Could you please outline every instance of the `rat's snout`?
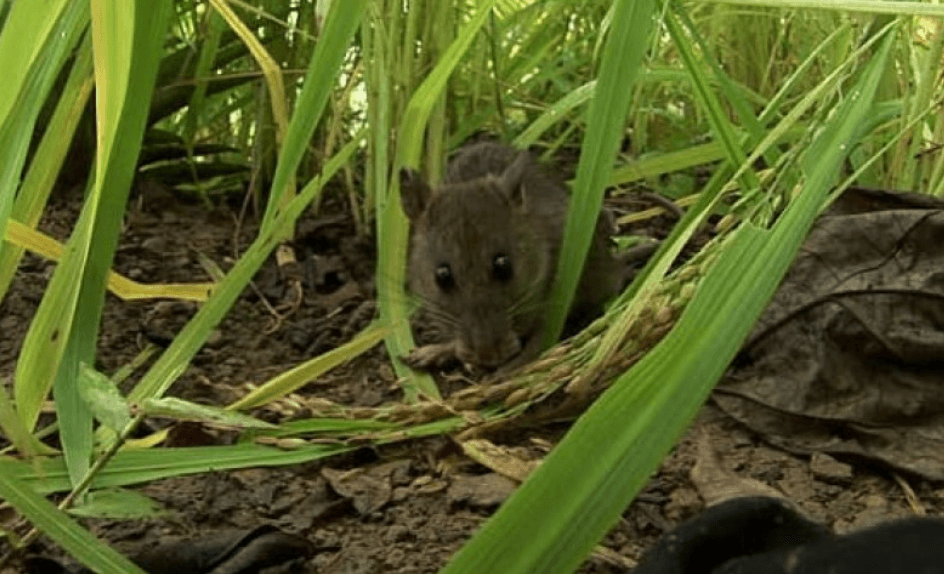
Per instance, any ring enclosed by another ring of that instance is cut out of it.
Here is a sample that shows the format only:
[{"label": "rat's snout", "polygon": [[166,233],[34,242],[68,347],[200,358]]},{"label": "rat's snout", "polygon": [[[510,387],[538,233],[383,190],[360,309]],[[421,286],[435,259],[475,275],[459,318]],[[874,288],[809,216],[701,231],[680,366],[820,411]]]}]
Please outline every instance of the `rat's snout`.
[{"label": "rat's snout", "polygon": [[506,363],[521,351],[522,345],[519,337],[512,328],[509,313],[482,309],[464,314],[461,322],[456,351],[457,358],[464,363],[488,369],[494,369]]}]

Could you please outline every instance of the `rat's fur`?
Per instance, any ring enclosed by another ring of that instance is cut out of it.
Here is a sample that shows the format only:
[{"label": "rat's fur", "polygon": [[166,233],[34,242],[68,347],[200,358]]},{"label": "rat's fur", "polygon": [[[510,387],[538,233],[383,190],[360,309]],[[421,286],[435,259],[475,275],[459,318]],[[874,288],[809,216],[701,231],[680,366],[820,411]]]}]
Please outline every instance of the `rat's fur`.
[{"label": "rat's fur", "polygon": [[[413,170],[401,170],[401,196],[403,208],[411,223],[408,275],[409,290],[421,299],[427,311],[449,335],[443,343],[417,348],[407,359],[413,365],[424,369],[456,357],[465,364],[488,369],[517,366],[537,357],[543,337],[543,322],[556,270],[569,198],[562,181],[534,161],[530,154],[497,143],[483,142],[462,148],[449,164],[445,181],[435,191]],[[621,274],[608,248],[609,232],[601,216],[574,305],[574,310],[598,312],[605,300],[615,293]],[[436,282],[437,271],[445,265],[450,273],[449,287],[445,289]],[[511,276],[502,279],[495,266],[498,257],[510,264]]]}]

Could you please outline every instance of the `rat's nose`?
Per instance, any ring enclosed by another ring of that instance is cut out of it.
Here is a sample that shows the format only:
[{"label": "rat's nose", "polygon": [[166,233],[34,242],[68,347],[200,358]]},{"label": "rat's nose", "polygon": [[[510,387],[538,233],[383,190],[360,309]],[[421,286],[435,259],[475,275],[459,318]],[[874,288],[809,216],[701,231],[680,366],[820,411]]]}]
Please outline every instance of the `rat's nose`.
[{"label": "rat's nose", "polygon": [[460,337],[458,343],[456,351],[457,358],[464,363],[487,369],[494,369],[506,363],[521,351],[521,343],[518,337],[513,332],[509,331],[503,335],[495,337]]}]

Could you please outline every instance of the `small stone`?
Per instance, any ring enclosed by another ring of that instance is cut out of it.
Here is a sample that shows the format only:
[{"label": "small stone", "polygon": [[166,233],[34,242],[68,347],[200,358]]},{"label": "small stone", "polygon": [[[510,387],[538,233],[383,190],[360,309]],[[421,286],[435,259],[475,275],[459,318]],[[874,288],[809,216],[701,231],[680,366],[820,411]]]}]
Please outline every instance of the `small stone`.
[{"label": "small stone", "polygon": [[384,535],[385,541],[389,544],[391,544],[404,541],[410,538],[411,534],[409,529],[403,525],[394,524],[389,527]]},{"label": "small stone", "polygon": [[221,347],[225,341],[223,337],[222,332],[218,329],[214,329],[210,334],[206,342],[206,347],[215,349]]},{"label": "small stone", "polygon": [[498,507],[515,490],[516,484],[511,480],[495,473],[484,474],[486,475],[458,477],[448,489],[448,498],[452,504],[464,504],[473,508],[489,509]]},{"label": "small stone", "polygon": [[391,501],[394,502],[399,502],[408,499],[412,494],[412,490],[408,487],[395,487],[392,492]]},{"label": "small stone", "polygon": [[167,240],[166,236],[157,235],[144,240],[141,244],[142,248],[151,252],[162,253],[167,250]]},{"label": "small stone", "polygon": [[678,522],[688,518],[704,507],[704,504],[697,492],[689,488],[675,488],[669,495],[669,501],[665,504],[664,509],[665,518],[673,522]]},{"label": "small stone", "polygon": [[810,462],[810,469],[814,477],[827,483],[840,484],[847,484],[851,483],[853,476],[853,471],[852,466],[838,461],[832,457],[823,453],[817,452],[812,455]]}]

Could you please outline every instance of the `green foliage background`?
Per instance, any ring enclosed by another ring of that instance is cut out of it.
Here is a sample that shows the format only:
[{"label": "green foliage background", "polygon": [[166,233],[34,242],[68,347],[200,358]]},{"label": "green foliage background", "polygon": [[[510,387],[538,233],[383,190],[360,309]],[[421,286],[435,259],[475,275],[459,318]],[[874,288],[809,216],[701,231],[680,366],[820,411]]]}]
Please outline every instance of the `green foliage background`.
[{"label": "green foliage background", "polygon": [[[434,381],[392,359],[403,381],[404,403],[357,416],[340,405],[316,418],[254,430],[232,448],[121,450],[139,417],[93,432],[93,420],[129,420],[114,410],[155,403],[180,375],[270,253],[288,237],[303,210],[317,209],[328,181],[343,196],[360,233],[377,240],[379,319],[349,343],[284,374],[213,417],[273,401],[382,340],[393,358],[412,347],[403,283],[407,230],[393,173],[407,164],[438,180],[449,151],[482,131],[551,156],[567,152],[580,156],[557,286],[548,321],[562,325],[603,195],[645,186],[690,206],[656,256],[600,320],[531,369],[481,395],[477,389],[449,398],[454,412],[473,411],[482,422],[512,421],[530,405],[557,392],[579,402],[602,393],[547,460],[446,568],[447,572],[572,572],[628,504],[697,411],[771,296],[816,216],[834,195],[850,184],[944,194],[944,161],[932,149],[942,138],[940,74],[943,8],[936,4],[862,0],[831,10],[803,0],[681,1],[401,1],[153,0],[8,0],[0,4],[0,165],[0,296],[6,294],[24,248],[37,249],[13,230],[35,226],[55,185],[85,186],[83,210],[20,351],[15,374],[0,388],[0,428],[11,445],[0,457],[0,495],[82,562],[102,572],[131,572],[135,568],[43,498],[51,492],[70,491],[62,506],[84,504],[87,491],[214,469],[297,463],[331,456],[352,447],[309,443],[299,437],[360,437],[377,443],[468,430],[471,417],[445,416],[426,401],[440,397]],[[132,180],[153,177],[211,204],[232,193],[245,194],[262,224],[258,236],[209,294],[198,313],[149,367],[128,397],[109,396],[108,412],[86,392],[92,364],[106,283]],[[668,269],[688,239],[714,213],[723,215],[717,236],[704,251],[671,274]],[[52,395],[56,405],[56,427],[36,429],[38,408]],[[294,451],[278,450],[251,440],[264,435],[293,443]],[[52,451],[36,435],[58,429],[63,451]]]}]

